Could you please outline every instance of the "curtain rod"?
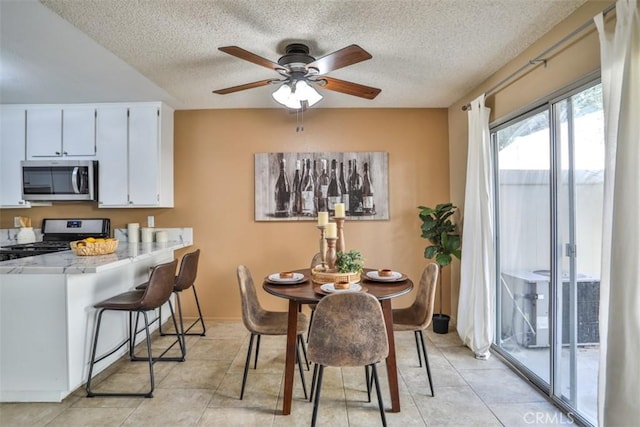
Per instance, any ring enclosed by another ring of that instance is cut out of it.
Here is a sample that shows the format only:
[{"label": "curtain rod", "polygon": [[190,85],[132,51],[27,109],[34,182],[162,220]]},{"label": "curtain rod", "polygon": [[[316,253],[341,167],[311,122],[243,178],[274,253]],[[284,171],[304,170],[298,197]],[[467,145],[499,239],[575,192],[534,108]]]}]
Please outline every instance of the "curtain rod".
[{"label": "curtain rod", "polygon": [[[579,27],[567,35],[550,47],[509,75],[485,92],[487,97],[492,95],[497,92],[501,87],[530,66],[534,66],[540,63],[544,63],[546,67],[547,59],[543,58],[548,54],[553,51],[566,42],[592,25],[593,25],[593,18],[584,23]],[[616,3],[613,3],[602,11],[604,17],[610,12],[615,9]],[[471,109],[470,102],[462,106],[462,111],[466,111]]]}]

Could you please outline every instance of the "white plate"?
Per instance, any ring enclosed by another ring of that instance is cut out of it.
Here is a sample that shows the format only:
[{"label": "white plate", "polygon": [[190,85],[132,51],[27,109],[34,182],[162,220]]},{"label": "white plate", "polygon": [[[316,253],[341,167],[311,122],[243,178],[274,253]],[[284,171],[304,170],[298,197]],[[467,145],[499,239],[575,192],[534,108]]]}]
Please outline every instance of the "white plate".
[{"label": "white plate", "polygon": [[335,289],[334,284],[335,283],[325,283],[327,284],[322,284],[320,287],[323,291],[328,293],[351,292],[358,292],[362,290],[362,286],[360,284],[356,283],[351,283],[348,289]]},{"label": "white plate", "polygon": [[288,284],[297,283],[303,281],[304,277],[304,275],[300,273],[295,273],[294,271],[293,276],[294,277],[288,278],[281,278],[279,273],[275,273],[271,274],[268,276],[268,280],[273,282],[280,283],[290,283]]},{"label": "white plate", "polygon": [[402,273],[393,271],[390,276],[380,276],[378,272],[379,271],[368,271],[366,274],[367,278],[377,281],[397,281],[403,277]]}]

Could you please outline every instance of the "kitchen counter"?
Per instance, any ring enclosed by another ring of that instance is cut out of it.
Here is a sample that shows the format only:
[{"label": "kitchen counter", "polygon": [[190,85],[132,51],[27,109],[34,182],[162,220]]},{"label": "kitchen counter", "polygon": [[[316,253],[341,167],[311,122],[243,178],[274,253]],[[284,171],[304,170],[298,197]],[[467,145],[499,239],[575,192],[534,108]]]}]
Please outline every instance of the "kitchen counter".
[{"label": "kitchen counter", "polygon": [[[131,289],[148,280],[151,269],[156,265],[175,259],[174,251],[192,245],[192,229],[184,228],[168,234],[170,241],[165,243],[128,243],[116,234],[120,241],[116,253],[100,256],[75,256],[71,250],[56,253],[0,262],[0,402],[59,402],[87,381],[91,348],[97,312],[94,304]],[[128,330],[128,315],[117,312],[106,312],[103,318],[97,354],[105,354],[127,338]],[[94,376],[128,352],[126,346],[95,365]],[[163,310],[161,322],[168,320],[169,310]],[[151,319],[158,316],[159,310],[150,313]],[[138,334],[137,342],[144,341],[143,334]],[[157,329],[159,322],[154,322],[150,329]]]},{"label": "kitchen counter", "polygon": [[180,240],[160,243],[130,243],[120,241],[117,250],[112,254],[97,256],[77,256],[71,250],[43,255],[0,262],[0,274],[80,274],[97,273],[129,264],[146,257],[151,257],[162,251],[172,251],[192,245],[187,241]]}]

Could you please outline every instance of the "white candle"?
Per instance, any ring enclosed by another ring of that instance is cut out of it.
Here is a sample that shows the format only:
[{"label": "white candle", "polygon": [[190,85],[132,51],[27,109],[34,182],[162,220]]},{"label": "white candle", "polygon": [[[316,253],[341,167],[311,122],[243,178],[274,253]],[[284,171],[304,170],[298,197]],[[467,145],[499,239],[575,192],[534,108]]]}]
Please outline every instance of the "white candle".
[{"label": "white candle", "polygon": [[325,233],[325,237],[328,238],[337,238],[337,228],[336,223],[331,222],[326,224]]},{"label": "white candle", "polygon": [[318,226],[326,226],[328,223],[329,218],[328,213],[329,212],[323,211],[319,212],[318,213]]},{"label": "white candle", "polygon": [[334,207],[335,211],[335,217],[338,218],[344,218],[345,216],[345,204],[343,203],[336,203]]}]

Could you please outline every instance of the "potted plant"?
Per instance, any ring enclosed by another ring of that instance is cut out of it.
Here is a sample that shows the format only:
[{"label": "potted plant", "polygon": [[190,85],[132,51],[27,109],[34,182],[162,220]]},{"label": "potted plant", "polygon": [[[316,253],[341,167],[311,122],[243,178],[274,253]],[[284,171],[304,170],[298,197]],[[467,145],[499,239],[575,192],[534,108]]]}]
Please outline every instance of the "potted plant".
[{"label": "potted plant", "polygon": [[451,217],[457,208],[450,203],[439,204],[434,208],[419,206],[420,211],[419,216],[422,221],[421,232],[421,237],[429,240],[431,244],[424,249],[424,257],[428,259],[434,259],[438,266],[439,270],[439,312],[433,315],[433,328],[434,332],[444,334],[448,332],[448,325],[450,317],[443,313],[442,291],[442,268],[450,264],[454,256],[460,260],[461,254],[461,238],[457,230],[456,225],[452,222]]},{"label": "potted plant", "polygon": [[345,252],[340,251],[336,253],[336,258],[335,267],[339,273],[362,273],[365,260],[360,252],[354,249]]}]

